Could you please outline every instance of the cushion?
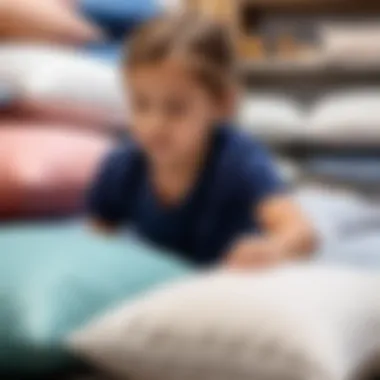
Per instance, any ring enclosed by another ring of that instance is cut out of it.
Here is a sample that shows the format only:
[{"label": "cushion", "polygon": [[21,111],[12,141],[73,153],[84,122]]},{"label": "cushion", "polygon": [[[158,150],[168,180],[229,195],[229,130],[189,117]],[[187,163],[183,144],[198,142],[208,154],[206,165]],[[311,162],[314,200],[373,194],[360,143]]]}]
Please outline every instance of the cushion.
[{"label": "cushion", "polygon": [[359,220],[347,226],[344,231],[345,235],[343,239],[341,239],[328,247],[319,251],[315,257],[317,261],[325,264],[329,264],[333,263],[338,264],[344,263],[347,265],[363,268],[375,271],[380,271],[380,233],[380,213],[378,213],[377,218],[374,216],[372,220],[368,219],[363,221]]},{"label": "cushion", "polygon": [[362,144],[378,144],[380,140],[380,117],[378,111],[380,104],[380,91],[375,89],[359,89],[354,91],[349,91],[334,93],[323,98],[316,105],[311,113],[308,125],[310,136],[314,141],[331,142],[353,145]]},{"label": "cushion", "polygon": [[53,126],[49,124],[46,129],[40,125],[34,126],[17,123],[13,124],[9,123],[5,124],[0,122],[0,176],[1,180],[0,193],[0,219],[24,216],[59,215],[66,214],[76,211],[82,206],[84,193],[88,186],[100,161],[112,145],[110,140],[94,134],[87,134],[76,131],[68,132],[65,126],[60,130],[59,125]]},{"label": "cushion", "polygon": [[5,82],[18,99],[16,111],[27,117],[38,117],[42,119],[73,123],[81,125],[107,128],[124,124],[126,113],[120,80],[116,66],[103,61],[92,58],[86,54],[73,51],[68,49],[50,48],[41,46],[13,45],[1,45],[0,50],[0,82]]},{"label": "cushion", "polygon": [[343,243],[353,235],[358,237],[360,230],[366,234],[365,226],[370,231],[376,227],[377,223],[380,219],[380,202],[376,203],[369,201],[364,197],[352,192],[340,190],[333,190],[333,188],[313,186],[301,186],[295,193],[293,199],[298,203],[312,223],[314,228],[317,232],[322,250],[327,249],[333,244],[334,247]]},{"label": "cushion", "polygon": [[352,22],[329,23],[320,25],[320,35],[323,49],[322,53],[327,62],[338,63],[345,65],[352,65],[363,64],[364,68],[371,64],[379,65],[380,57],[378,47],[380,43],[380,29],[377,23],[366,19],[364,23]]},{"label": "cushion", "polygon": [[259,138],[272,142],[292,141],[302,133],[302,129],[304,125],[304,114],[299,104],[291,99],[285,97],[273,96],[255,95],[251,94],[243,98],[242,104],[238,114],[238,122],[241,127]]},{"label": "cushion", "polygon": [[85,46],[85,51],[89,53],[92,56],[110,62],[115,63],[120,61],[125,52],[123,48],[121,43],[111,43],[107,42],[102,44],[90,44],[87,46]]},{"label": "cushion", "polygon": [[20,374],[42,378],[43,374],[67,370],[76,363],[63,346],[64,337],[121,302],[134,299],[159,284],[169,282],[186,275],[190,270],[185,264],[173,258],[166,252],[159,252],[130,238],[114,237],[103,238],[90,233],[86,227],[74,222],[66,223],[60,223],[2,226],[0,230],[0,280],[1,298],[0,319],[1,323],[0,336],[0,374],[8,373],[8,378],[19,378]]},{"label": "cushion", "polygon": [[58,43],[81,44],[90,41],[98,40],[101,36],[100,31],[77,13],[73,6],[74,2],[63,0],[36,0],[32,1],[16,0],[2,0],[1,4],[0,21],[0,38],[25,41],[42,41],[52,43]]},{"label": "cushion", "polygon": [[150,18],[155,16],[163,9],[157,0],[142,0],[138,1],[112,0],[107,1],[99,0],[80,0],[80,4],[82,12],[87,18],[94,21],[109,33],[112,37],[117,38],[123,37],[127,33],[137,26]]},{"label": "cushion", "polygon": [[305,168],[308,173],[308,175],[322,178],[326,181],[329,180],[333,182],[353,186],[362,186],[370,188],[380,185],[379,158],[375,157],[371,158],[359,157],[326,157],[320,156],[309,160],[306,163]]},{"label": "cushion", "polygon": [[[280,268],[256,273],[219,272],[207,274],[159,290],[134,303],[119,307],[74,334],[69,340],[69,347],[81,356],[117,378],[127,378],[131,380],[149,379],[233,379],[237,380],[250,379],[260,380],[273,379],[341,379],[350,374],[362,360],[374,352],[374,346],[380,347],[380,331],[376,328],[380,321],[380,306],[377,293],[380,283],[378,275],[346,269],[316,267],[299,265]],[[360,300],[360,313],[356,312],[358,305],[356,300]]]}]

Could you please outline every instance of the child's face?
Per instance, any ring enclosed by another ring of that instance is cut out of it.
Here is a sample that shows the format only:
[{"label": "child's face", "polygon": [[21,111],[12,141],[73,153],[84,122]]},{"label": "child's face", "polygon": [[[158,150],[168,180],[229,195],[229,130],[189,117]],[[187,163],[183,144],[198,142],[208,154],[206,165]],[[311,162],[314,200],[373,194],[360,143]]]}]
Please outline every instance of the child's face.
[{"label": "child's face", "polygon": [[130,89],[132,116],[130,131],[133,137],[145,151],[149,158],[156,163],[174,164],[194,156],[207,138],[213,124],[220,116],[220,106],[203,85],[192,76],[185,66],[173,60],[168,60],[159,64],[147,65],[131,70],[128,83]]}]

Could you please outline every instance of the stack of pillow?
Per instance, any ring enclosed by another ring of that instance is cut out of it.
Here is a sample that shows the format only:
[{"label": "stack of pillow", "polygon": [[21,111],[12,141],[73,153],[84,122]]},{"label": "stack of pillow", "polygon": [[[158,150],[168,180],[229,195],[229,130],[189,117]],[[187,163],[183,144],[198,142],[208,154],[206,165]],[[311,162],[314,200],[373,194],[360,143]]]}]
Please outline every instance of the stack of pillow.
[{"label": "stack of pillow", "polygon": [[84,192],[88,186],[99,161],[114,142],[115,134],[123,133],[128,119],[127,94],[123,93],[121,79],[118,74],[117,61],[122,53],[122,39],[138,24],[166,9],[180,7],[180,1],[157,0],[127,1],[80,0],[72,3],[60,1],[40,0],[36,6],[16,0],[5,3],[4,10],[11,20],[16,13],[19,21],[24,17],[28,25],[27,40],[15,36],[0,47],[0,176],[2,183],[0,194],[0,220],[8,218],[68,214],[79,209],[82,204]]},{"label": "stack of pillow", "polygon": [[2,185],[0,193],[0,218],[68,213],[78,209],[81,203],[82,196],[100,160],[113,143],[113,132],[123,126],[127,113],[116,66],[107,64],[69,49],[27,45],[5,45],[0,46],[0,81],[9,95],[7,101],[3,101],[3,115],[0,119],[0,175],[2,179]]},{"label": "stack of pillow", "polygon": [[238,114],[238,122],[242,128],[259,137],[272,143],[287,143],[296,141],[317,143],[321,144],[347,146],[366,146],[380,145],[380,118],[377,111],[380,106],[380,88],[361,88],[344,90],[328,94],[307,109],[290,96],[270,94],[246,94]]},{"label": "stack of pillow", "polygon": [[339,91],[326,95],[306,110],[292,98],[284,96],[272,95],[252,95],[246,96],[239,114],[239,123],[245,130],[271,144],[278,145],[284,145],[313,146],[313,151],[318,153],[308,154],[305,170],[306,174],[350,185],[363,185],[367,187],[380,184],[380,175],[377,169],[380,158],[380,119],[377,111],[380,107],[380,89],[374,87]]},{"label": "stack of pillow", "polygon": [[103,238],[92,234],[80,225],[63,223],[49,224],[37,224],[32,225],[20,224],[9,227],[3,226],[0,231],[0,324],[0,378],[51,378],[63,371],[75,370],[82,365],[64,346],[64,339],[75,330],[80,328],[119,303],[134,299],[158,285],[177,280],[190,274],[192,270],[190,266],[170,256],[169,252],[160,252],[130,238],[127,242],[121,238]]},{"label": "stack of pillow", "polygon": [[[164,252],[146,246],[131,239],[95,237],[75,224],[35,225],[18,225],[0,230],[0,295],[1,299],[0,320],[0,377],[5,378],[53,378],[62,370],[79,369],[84,362],[92,364],[112,376],[134,380],[170,378],[181,379],[248,379],[286,378],[299,379],[340,379],[342,374],[350,374],[379,349],[380,301],[378,292],[380,277],[363,270],[326,268],[315,265],[299,265],[246,274],[221,271],[195,275],[192,267]],[[378,253],[370,265],[373,270],[380,264]],[[350,250],[357,256],[362,253],[360,246]]]}]

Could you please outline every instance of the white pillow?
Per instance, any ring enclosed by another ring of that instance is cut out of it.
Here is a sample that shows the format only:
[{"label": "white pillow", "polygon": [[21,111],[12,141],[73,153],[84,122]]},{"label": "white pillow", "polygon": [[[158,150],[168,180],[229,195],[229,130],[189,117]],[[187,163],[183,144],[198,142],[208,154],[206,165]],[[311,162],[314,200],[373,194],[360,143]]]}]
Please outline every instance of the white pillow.
[{"label": "white pillow", "polygon": [[316,105],[310,116],[310,119],[308,124],[311,136],[318,140],[346,143],[371,143],[380,141],[380,88],[378,89],[367,89],[345,92],[339,92],[325,97]]},{"label": "white pillow", "polygon": [[379,48],[380,42],[380,29],[378,24],[366,21],[363,23],[354,23],[350,22],[322,24],[319,29],[322,49],[322,53],[327,62],[340,63],[344,65],[362,65],[366,66],[380,63],[380,52]]},{"label": "white pillow", "polygon": [[148,296],[132,305],[121,307],[73,335],[69,340],[69,346],[76,354],[114,375],[132,380],[186,380],[232,379],[277,380],[283,379],[298,380],[340,380],[351,373],[380,347],[380,277],[365,272],[357,273],[350,270],[295,265],[266,272],[240,274],[223,272],[203,275],[172,287],[166,288]]},{"label": "white pillow", "polygon": [[124,102],[121,84],[117,68],[102,61],[91,58],[82,53],[68,49],[63,49],[44,46],[28,45],[10,45],[0,46],[0,82],[5,82],[16,91],[20,99],[29,101],[44,102],[55,105],[58,103],[89,107],[102,108],[112,111],[119,112],[124,111]]},{"label": "white pillow", "polygon": [[256,136],[265,140],[274,141],[290,141],[301,134],[304,126],[305,117],[303,111],[300,106],[296,101],[284,97],[272,96],[250,95],[244,97],[238,114],[238,124],[244,129]]}]

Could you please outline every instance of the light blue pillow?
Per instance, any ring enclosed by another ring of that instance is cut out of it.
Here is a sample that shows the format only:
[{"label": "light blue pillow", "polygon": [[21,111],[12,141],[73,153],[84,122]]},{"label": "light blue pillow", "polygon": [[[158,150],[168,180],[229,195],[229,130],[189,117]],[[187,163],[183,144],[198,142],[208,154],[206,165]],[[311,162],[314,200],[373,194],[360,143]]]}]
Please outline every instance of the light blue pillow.
[{"label": "light blue pillow", "polygon": [[106,30],[109,34],[115,38],[120,38],[137,26],[147,20],[159,14],[162,9],[157,0],[80,0],[80,6],[83,13],[86,17],[95,22]]},{"label": "light blue pillow", "polygon": [[309,160],[305,168],[305,172],[312,176],[320,176],[324,178],[352,185],[371,186],[380,184],[380,171],[379,169],[380,155],[377,157],[336,157],[317,157]]},{"label": "light blue pillow", "polygon": [[91,55],[91,56],[113,64],[117,64],[121,61],[122,57],[125,53],[123,50],[121,43],[106,43],[104,44],[97,44],[85,46],[84,50]]},{"label": "light blue pillow", "polygon": [[76,363],[63,349],[61,344],[64,337],[99,314],[123,301],[132,299],[160,284],[180,278],[191,272],[190,267],[166,253],[160,252],[130,239],[108,238],[97,237],[80,226],[62,224],[57,226],[39,225],[29,225],[6,227],[0,228],[0,375],[16,377],[23,375],[44,375],[71,367]]}]

